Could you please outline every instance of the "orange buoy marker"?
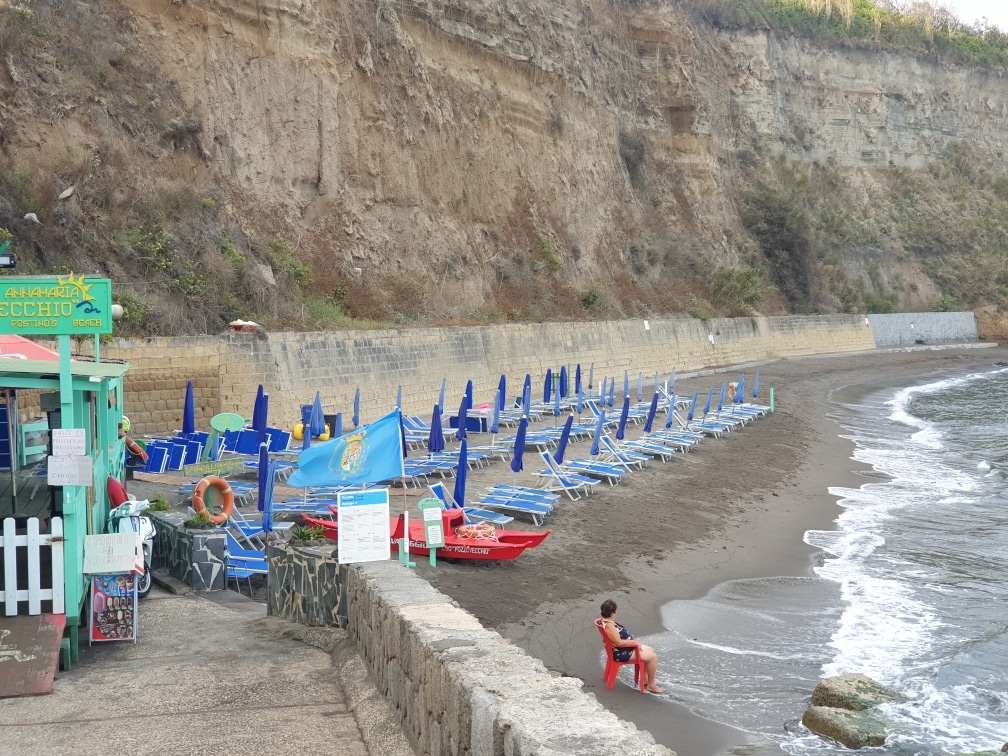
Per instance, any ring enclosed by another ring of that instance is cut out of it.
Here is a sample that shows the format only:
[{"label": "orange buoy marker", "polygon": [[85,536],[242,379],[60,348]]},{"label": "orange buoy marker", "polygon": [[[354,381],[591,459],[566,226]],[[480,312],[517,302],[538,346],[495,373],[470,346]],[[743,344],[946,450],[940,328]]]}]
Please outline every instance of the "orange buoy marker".
[{"label": "orange buoy marker", "polygon": [[[195,487],[192,499],[193,507],[197,515],[204,515],[212,522],[218,525],[226,523],[234,509],[234,494],[228,482],[219,476],[206,476]],[[204,498],[206,492],[209,487],[213,487],[223,495],[223,503],[220,512],[215,514],[210,513],[205,503]]]}]

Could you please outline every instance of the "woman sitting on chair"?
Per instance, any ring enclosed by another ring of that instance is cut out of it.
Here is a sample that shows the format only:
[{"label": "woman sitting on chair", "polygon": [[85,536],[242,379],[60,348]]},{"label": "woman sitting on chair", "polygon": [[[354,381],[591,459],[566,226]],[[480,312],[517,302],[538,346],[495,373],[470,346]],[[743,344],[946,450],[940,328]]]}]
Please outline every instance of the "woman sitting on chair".
[{"label": "woman sitting on chair", "polygon": [[[614,661],[627,662],[632,658],[633,648],[619,648],[623,646],[627,646],[629,641],[634,641],[633,635],[624,627],[615,621],[617,606],[613,600],[608,599],[601,604],[601,621],[608,637],[615,647],[613,653]],[[655,678],[658,658],[655,651],[652,647],[639,643],[639,650],[640,658],[646,663],[646,690],[658,694],[665,693],[665,690],[656,685]]]}]

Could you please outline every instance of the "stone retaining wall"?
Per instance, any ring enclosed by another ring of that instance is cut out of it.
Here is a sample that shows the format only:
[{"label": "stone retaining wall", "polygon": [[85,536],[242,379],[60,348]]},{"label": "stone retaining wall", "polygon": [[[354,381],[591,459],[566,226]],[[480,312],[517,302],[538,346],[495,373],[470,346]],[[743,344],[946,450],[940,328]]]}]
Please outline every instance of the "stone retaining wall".
[{"label": "stone retaining wall", "polygon": [[[120,339],[102,346],[102,358],[126,360],[132,367],[125,377],[125,407],[137,436],[172,433],[180,428],[186,381],[193,380],[198,429],[208,429],[209,418],[220,412],[234,412],[250,418],[259,383],[270,395],[269,412],[271,424],[288,428],[300,421],[300,405],[311,403],[317,390],[321,392],[326,413],[344,412],[344,425],[349,428],[355,389],[362,389],[362,423],[370,422],[393,408],[398,385],[403,387],[403,411],[429,418],[443,378],[447,378],[446,409],[457,406],[467,380],[473,380],[476,403],[492,402],[501,372],[508,375],[510,397],[528,372],[539,387],[547,367],[581,364],[584,372],[593,365],[596,388],[604,376],[669,374],[805,355],[874,349],[874,334],[863,316],[836,315],[699,320],[670,319],[397,330],[259,334],[228,333],[218,336],[176,338]],[[78,348],[88,349],[86,339]]]},{"label": "stone retaining wall", "polygon": [[471,753],[504,756],[591,754],[675,754],[601,706],[594,696],[583,692],[581,680],[552,675],[541,662],[479,624],[478,620],[396,561],[357,565],[347,571],[348,628],[380,691],[399,714],[405,734],[422,753],[440,756]]},{"label": "stone retaining wall", "polygon": [[166,569],[171,576],[196,590],[222,590],[226,589],[225,566],[226,536],[218,529],[197,531],[184,529],[183,524],[189,516],[175,512],[148,512],[155,526],[156,534],[152,550],[152,570]]}]

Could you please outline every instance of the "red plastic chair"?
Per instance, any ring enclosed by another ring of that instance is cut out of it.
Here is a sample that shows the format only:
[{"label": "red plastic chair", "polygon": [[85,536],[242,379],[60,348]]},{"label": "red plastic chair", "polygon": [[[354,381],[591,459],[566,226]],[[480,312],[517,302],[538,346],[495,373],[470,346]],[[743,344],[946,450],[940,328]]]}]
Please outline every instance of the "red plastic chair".
[{"label": "red plastic chair", "polygon": [[613,658],[613,651],[616,647],[608,636],[600,618],[596,618],[594,622],[600,633],[604,644],[606,657],[606,664],[603,675],[603,680],[607,682],[607,689],[612,689],[616,681],[619,667],[623,665],[633,665],[635,682],[638,686],[641,694],[645,694],[646,672],[646,664],[640,656],[639,649],[639,644],[635,641],[619,647],[623,649],[630,648],[634,649],[629,661],[618,661]]}]

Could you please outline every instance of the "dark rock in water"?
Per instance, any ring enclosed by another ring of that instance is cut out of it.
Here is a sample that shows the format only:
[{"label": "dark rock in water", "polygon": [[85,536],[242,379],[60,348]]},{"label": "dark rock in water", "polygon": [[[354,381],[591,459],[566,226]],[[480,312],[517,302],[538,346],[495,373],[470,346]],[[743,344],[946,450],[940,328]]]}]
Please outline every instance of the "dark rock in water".
[{"label": "dark rock in water", "polygon": [[896,700],[898,696],[896,692],[862,674],[847,674],[824,679],[816,687],[811,698],[811,706],[816,707],[829,707],[854,711],[860,711],[884,703]]},{"label": "dark rock in water", "polygon": [[887,736],[886,727],[887,723],[883,718],[871,711],[857,711],[821,706],[812,706],[806,710],[802,718],[802,724],[814,733],[834,740],[851,749],[880,746],[884,744]]},{"label": "dark rock in water", "polygon": [[793,718],[785,721],[783,725],[785,732],[792,733],[799,732],[801,728],[801,720],[797,718]]}]

